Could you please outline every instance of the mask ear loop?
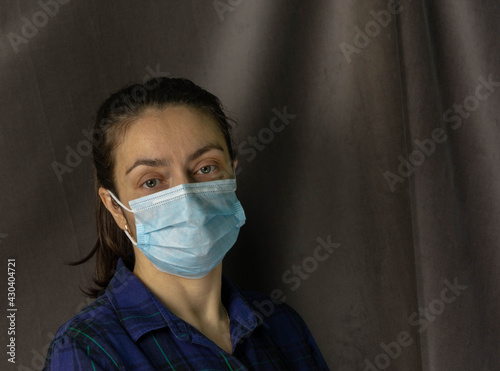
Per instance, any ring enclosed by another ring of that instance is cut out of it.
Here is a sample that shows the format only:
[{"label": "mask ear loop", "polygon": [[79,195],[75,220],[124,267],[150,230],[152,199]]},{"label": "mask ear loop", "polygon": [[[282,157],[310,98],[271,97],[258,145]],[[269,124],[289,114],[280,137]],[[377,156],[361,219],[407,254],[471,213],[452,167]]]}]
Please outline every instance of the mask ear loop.
[{"label": "mask ear loop", "polygon": [[[112,198],[123,208],[132,213],[134,211],[128,208],[120,202],[118,198],[109,190],[108,191],[109,193]],[[128,230],[128,226],[129,225],[125,224],[125,228],[124,232],[129,239],[132,243],[133,245],[137,246],[137,242],[135,241],[134,240]]]},{"label": "mask ear loop", "polygon": [[233,171],[233,178],[235,181],[234,190],[232,191],[236,191],[237,189],[237,185],[236,176],[235,169],[233,165],[233,161],[231,161],[231,163]]},{"label": "mask ear loop", "polygon": [[127,223],[126,225],[125,223],[125,228],[124,232],[129,239],[132,243],[133,245],[137,246],[137,241],[136,243],[129,232]]},{"label": "mask ear loop", "polygon": [[119,200],[109,189],[108,191],[109,193],[114,200],[123,208],[132,213],[133,213],[133,210],[132,210],[128,208],[122,203]]}]

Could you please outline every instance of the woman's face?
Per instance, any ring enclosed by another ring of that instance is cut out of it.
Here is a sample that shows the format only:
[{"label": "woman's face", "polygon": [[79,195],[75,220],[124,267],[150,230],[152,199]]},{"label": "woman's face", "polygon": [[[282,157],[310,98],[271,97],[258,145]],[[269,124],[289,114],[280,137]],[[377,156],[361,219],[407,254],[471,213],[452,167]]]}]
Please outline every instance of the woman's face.
[{"label": "woman's face", "polygon": [[[119,144],[115,151],[115,184],[120,201],[129,208],[129,201],[182,184],[227,179],[234,177],[229,152],[224,137],[217,124],[210,116],[194,108],[183,106],[174,106],[161,109],[150,109],[140,118],[130,124],[123,137],[119,137]],[[108,192],[102,187],[99,192],[104,203],[121,229],[125,229],[125,222],[133,236],[136,236],[134,214],[114,206]]]}]

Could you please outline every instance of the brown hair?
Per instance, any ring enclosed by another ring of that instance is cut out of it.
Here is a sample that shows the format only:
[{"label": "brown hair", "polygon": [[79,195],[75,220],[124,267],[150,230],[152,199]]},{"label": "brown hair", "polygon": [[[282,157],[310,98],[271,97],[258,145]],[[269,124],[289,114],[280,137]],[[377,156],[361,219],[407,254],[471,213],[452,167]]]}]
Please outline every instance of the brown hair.
[{"label": "brown hair", "polygon": [[100,187],[108,189],[119,197],[115,186],[114,171],[115,162],[114,153],[119,143],[117,135],[123,135],[128,125],[140,116],[148,108],[162,108],[169,105],[181,105],[196,108],[209,115],[216,121],[225,139],[232,162],[234,158],[234,153],[231,141],[231,130],[230,121],[224,112],[220,101],[217,97],[186,79],[159,77],[150,80],[143,84],[133,84],[111,95],[99,108],[92,133],[92,150],[95,172],[96,217],[98,237],[93,249],[87,256],[71,265],[78,265],[86,262],[95,255],[96,263],[93,281],[97,287],[88,287],[84,292],[91,297],[96,297],[102,294],[109,283],[115,272],[117,262],[120,257],[127,263],[133,265],[133,248],[131,243],[116,223],[113,218],[100,199],[98,192]]}]

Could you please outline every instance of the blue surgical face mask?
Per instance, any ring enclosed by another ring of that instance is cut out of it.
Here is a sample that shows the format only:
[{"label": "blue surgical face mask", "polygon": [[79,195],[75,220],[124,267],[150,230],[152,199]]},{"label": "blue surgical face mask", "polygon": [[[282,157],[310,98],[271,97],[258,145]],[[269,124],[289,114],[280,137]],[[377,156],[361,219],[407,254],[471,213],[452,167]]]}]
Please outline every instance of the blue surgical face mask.
[{"label": "blue surgical face mask", "polygon": [[245,215],[242,207],[235,194],[236,186],[236,179],[229,179],[206,182],[184,184],[133,200],[129,202],[131,209],[122,204],[114,194],[109,190],[110,195],[125,209],[135,214],[137,241],[126,231],[128,237],[160,271],[185,278],[196,279],[204,277],[221,262],[225,255],[234,244],[238,236],[240,227],[245,223]]}]

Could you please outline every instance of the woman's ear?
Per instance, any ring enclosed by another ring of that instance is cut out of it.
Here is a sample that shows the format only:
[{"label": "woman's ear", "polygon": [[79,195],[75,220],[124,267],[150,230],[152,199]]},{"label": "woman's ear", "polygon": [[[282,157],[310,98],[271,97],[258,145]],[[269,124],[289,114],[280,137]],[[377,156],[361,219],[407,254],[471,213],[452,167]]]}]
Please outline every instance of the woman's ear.
[{"label": "woman's ear", "polygon": [[127,221],[123,214],[122,210],[116,202],[111,196],[109,191],[106,188],[100,187],[98,192],[102,202],[107,209],[111,214],[119,227],[124,230],[127,223]]},{"label": "woman's ear", "polygon": [[236,158],[234,158],[232,162],[234,172],[236,172],[237,165],[238,163],[238,159]]}]

